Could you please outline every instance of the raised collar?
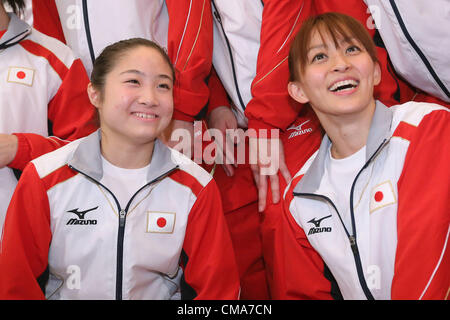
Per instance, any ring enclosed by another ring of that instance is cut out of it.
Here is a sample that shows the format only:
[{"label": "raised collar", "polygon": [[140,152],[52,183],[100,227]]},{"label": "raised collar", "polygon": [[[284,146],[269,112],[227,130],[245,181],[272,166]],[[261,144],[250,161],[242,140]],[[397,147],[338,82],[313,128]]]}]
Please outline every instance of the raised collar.
[{"label": "raised collar", "polygon": [[18,43],[25,38],[30,34],[32,29],[27,23],[20,19],[13,13],[8,13],[10,20],[6,33],[0,37],[0,49],[4,49]]},{"label": "raised collar", "polygon": [[[366,160],[371,158],[383,141],[391,136],[391,129],[393,114],[392,110],[384,105],[380,101],[376,101],[375,111],[373,116],[366,145]],[[313,193],[318,190],[325,170],[325,160],[327,155],[327,151],[330,146],[331,142],[328,136],[326,134],[323,138],[319,149],[317,155],[311,164],[304,176],[294,188],[294,193]]]},{"label": "raised collar", "polygon": [[[82,140],[69,160],[68,165],[99,182],[102,179],[103,173],[100,144],[101,136],[100,129],[99,129]],[[148,182],[152,181],[177,167],[173,159],[171,150],[159,140],[156,138],[152,158],[147,173],[147,180]]]}]

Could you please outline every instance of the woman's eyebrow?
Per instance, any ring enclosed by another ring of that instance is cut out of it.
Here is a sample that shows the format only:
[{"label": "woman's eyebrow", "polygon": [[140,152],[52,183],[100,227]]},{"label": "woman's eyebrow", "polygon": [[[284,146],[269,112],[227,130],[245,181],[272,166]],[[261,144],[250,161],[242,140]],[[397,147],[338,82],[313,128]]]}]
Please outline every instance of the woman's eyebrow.
[{"label": "woman's eyebrow", "polygon": [[[338,45],[341,46],[344,44],[353,44],[357,42],[357,40],[353,37],[346,37],[339,40],[338,41]],[[327,45],[323,44],[316,45],[309,48],[308,47],[307,54],[312,50],[317,49],[327,48]]]},{"label": "woman's eyebrow", "polygon": [[[146,73],[143,72],[135,69],[129,69],[131,70],[127,70],[120,73],[120,75],[129,73],[134,74],[136,74],[142,76],[146,76]],[[170,80],[173,81],[172,77],[170,75],[162,73],[155,76],[157,78],[165,78]]]},{"label": "woman's eyebrow", "polygon": [[120,73],[120,75],[128,73],[132,73],[141,75],[145,75],[145,73],[135,69],[129,69],[131,70],[127,70]]},{"label": "woman's eyebrow", "polygon": [[328,47],[324,44],[319,44],[321,45],[316,45],[308,48],[307,53],[308,53],[312,50],[317,49],[324,48]]},{"label": "woman's eyebrow", "polygon": [[171,80],[169,81],[173,81],[172,77],[166,74],[160,74],[155,77]]},{"label": "woman's eyebrow", "polygon": [[358,41],[353,37],[346,37],[342,39],[339,42],[340,45],[347,43],[351,43],[352,44]]}]

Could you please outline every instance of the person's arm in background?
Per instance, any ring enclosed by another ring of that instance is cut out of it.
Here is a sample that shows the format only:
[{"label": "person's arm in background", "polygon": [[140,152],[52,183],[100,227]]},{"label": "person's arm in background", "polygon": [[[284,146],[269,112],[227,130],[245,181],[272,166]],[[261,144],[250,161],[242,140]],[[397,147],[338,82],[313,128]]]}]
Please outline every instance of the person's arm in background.
[{"label": "person's arm in background", "polygon": [[251,152],[257,154],[258,164],[252,164],[252,170],[258,186],[258,208],[260,212],[265,209],[268,184],[267,179],[269,177],[273,203],[277,203],[280,197],[278,170],[288,183],[291,177],[285,163],[282,143],[278,138],[271,135],[271,129],[278,129],[285,130],[295,119],[301,107],[290,98],[287,89],[289,77],[288,62],[287,60],[291,41],[301,26],[303,21],[312,14],[312,3],[308,1],[288,0],[290,1],[269,0],[264,2],[261,32],[256,74],[251,87],[252,98],[247,105],[245,114],[248,119],[248,128],[254,132],[259,139],[258,143],[266,144],[268,150],[274,149],[278,155],[270,155],[269,163],[263,164],[264,160],[260,146],[257,147],[255,143],[251,144]]},{"label": "person's arm in background", "polygon": [[[207,79],[210,73],[212,61],[212,49],[213,45],[211,5],[209,0],[192,0],[188,1],[166,0],[169,17],[168,44],[168,54],[176,70],[176,82],[174,86],[174,109],[172,130],[181,129],[187,129],[193,139],[193,121],[199,116],[206,106],[208,102],[209,94],[207,83]],[[178,142],[170,141],[168,145],[173,146]]]},{"label": "person's arm in background", "polygon": [[66,43],[59,16],[55,2],[55,0],[32,0],[31,3],[32,7],[31,10],[33,17],[33,27],[37,30],[47,35],[55,38],[59,40],[64,43]]},{"label": "person's arm in background", "polygon": [[229,156],[227,158],[227,150],[229,151],[234,149],[234,143],[228,139],[227,130],[237,130],[237,120],[231,108],[231,103],[223,86],[214,68],[212,68],[208,83],[210,94],[207,115],[208,128],[216,129],[220,131],[223,139],[215,142],[220,143],[219,147],[223,154],[222,158],[224,171],[228,176],[232,176],[234,173],[233,164],[235,164],[235,159]]}]

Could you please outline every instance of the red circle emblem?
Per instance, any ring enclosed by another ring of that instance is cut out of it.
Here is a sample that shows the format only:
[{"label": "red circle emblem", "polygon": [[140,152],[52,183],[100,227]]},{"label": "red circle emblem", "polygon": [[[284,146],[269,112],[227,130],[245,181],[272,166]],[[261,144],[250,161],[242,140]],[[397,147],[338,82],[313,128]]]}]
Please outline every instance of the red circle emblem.
[{"label": "red circle emblem", "polygon": [[159,219],[158,217],[157,224],[160,228],[161,228],[165,227],[167,223],[167,222],[165,218],[160,217]]},{"label": "red circle emblem", "polygon": [[381,191],[377,191],[375,194],[374,198],[376,202],[378,202],[382,201],[382,200],[384,196],[382,192]]},{"label": "red circle emblem", "polygon": [[24,79],[26,76],[25,72],[21,71],[19,71],[18,73],[17,71],[17,75],[16,73],[17,78],[22,79]]}]

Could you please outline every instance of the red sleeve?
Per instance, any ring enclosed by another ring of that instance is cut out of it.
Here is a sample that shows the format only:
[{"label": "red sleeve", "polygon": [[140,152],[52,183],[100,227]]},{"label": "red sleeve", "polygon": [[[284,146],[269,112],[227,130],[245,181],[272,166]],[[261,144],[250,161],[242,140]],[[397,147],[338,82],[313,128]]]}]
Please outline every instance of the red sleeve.
[{"label": "red sleeve", "polygon": [[212,68],[210,76],[208,81],[208,85],[210,93],[208,105],[208,109],[207,114],[209,114],[218,107],[222,106],[231,107],[226,91],[214,68]]},{"label": "red sleeve", "polygon": [[397,229],[398,239],[391,295],[393,299],[448,299],[450,287],[450,253],[449,246],[450,206],[450,168],[449,164],[450,154],[450,113],[446,111],[434,111],[423,119],[418,127],[406,124],[402,128],[402,122],[394,134],[411,140],[406,157],[402,174],[398,182],[398,200]]},{"label": "red sleeve", "polygon": [[97,129],[96,116],[95,108],[91,105],[86,91],[89,80],[80,59],[76,59],[68,70],[61,68],[60,75],[62,78],[62,82],[56,94],[50,102],[48,106],[48,117],[52,127],[52,134],[55,136],[47,138],[39,135],[27,133],[15,133],[19,140],[18,150],[15,159],[8,165],[10,167],[22,170],[29,161],[41,155],[54,150],[74,140],[88,135]]},{"label": "red sleeve", "polygon": [[56,5],[54,0],[32,0],[33,27],[37,30],[47,35],[55,38],[66,44],[65,39]]},{"label": "red sleeve", "polygon": [[414,97],[413,101],[420,102],[425,102],[430,103],[439,104],[449,109],[450,109],[450,103],[448,103],[444,101],[425,92],[418,92]]},{"label": "red sleeve", "polygon": [[29,164],[23,173],[13,196],[7,212],[1,243],[0,260],[0,299],[45,299],[36,279],[44,272],[48,264],[48,253],[51,237],[49,206],[46,190],[33,165]]},{"label": "red sleeve", "polygon": [[[211,180],[207,186],[200,192],[194,205],[189,215],[185,238],[183,246],[182,266],[184,270],[184,280],[189,289],[191,297],[200,300],[220,299],[229,300],[238,299],[240,289],[239,276],[231,240],[222,210],[222,206],[219,192],[214,180]],[[186,294],[182,292],[182,296]]]},{"label": "red sleeve", "polygon": [[176,81],[174,89],[174,119],[188,121],[194,121],[194,117],[206,106],[209,96],[209,91],[206,81],[211,69],[213,40],[211,5],[209,0],[194,0],[188,1],[170,0],[166,0],[169,17],[168,44],[168,53],[176,69]]},{"label": "red sleeve", "polygon": [[269,0],[264,2],[260,40],[260,47],[257,62],[256,75],[251,86],[252,99],[246,106],[245,114],[248,119],[248,127],[257,130],[278,128],[284,130],[294,121],[301,106],[290,98],[287,89],[289,74],[288,64],[287,60],[291,42],[297,33],[303,21],[311,15],[311,1],[303,1],[293,0],[285,1]]},{"label": "red sleeve", "polygon": [[275,252],[274,265],[274,287],[272,292],[275,296],[272,298],[287,300],[293,299],[322,300],[327,300],[332,299],[331,291],[332,289],[330,281],[325,277],[325,265],[321,257],[310,244],[302,228],[296,223],[289,210],[289,205],[293,198],[292,189],[301,177],[294,179],[286,195],[286,199],[282,202],[283,208],[282,216],[280,220],[280,227],[276,228],[274,240],[278,252]]}]

